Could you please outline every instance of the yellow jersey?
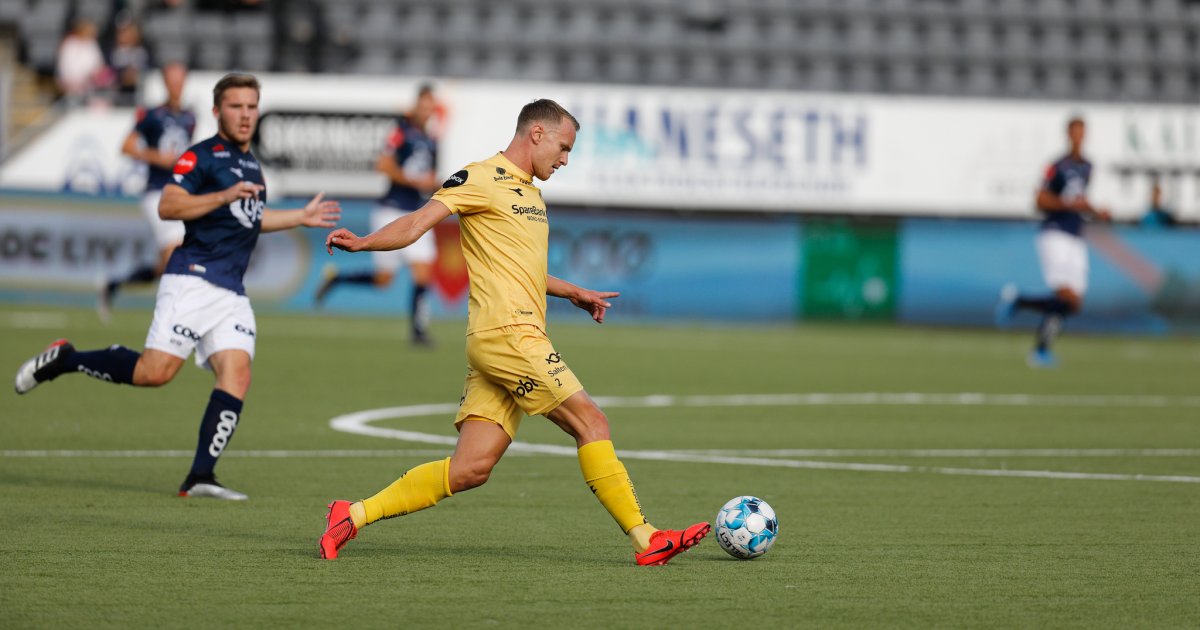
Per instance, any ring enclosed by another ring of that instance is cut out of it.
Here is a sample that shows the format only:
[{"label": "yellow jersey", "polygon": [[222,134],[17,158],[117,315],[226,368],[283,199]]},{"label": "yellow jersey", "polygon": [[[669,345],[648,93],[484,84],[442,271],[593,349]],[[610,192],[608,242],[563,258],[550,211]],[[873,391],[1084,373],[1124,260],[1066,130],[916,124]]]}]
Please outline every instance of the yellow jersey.
[{"label": "yellow jersey", "polygon": [[531,324],[545,332],[548,241],[548,215],[540,190],[533,184],[531,176],[517,167],[500,152],[485,161],[472,163],[449,178],[432,198],[442,203],[460,219],[460,240],[469,275],[469,314],[467,334],[517,324]]}]

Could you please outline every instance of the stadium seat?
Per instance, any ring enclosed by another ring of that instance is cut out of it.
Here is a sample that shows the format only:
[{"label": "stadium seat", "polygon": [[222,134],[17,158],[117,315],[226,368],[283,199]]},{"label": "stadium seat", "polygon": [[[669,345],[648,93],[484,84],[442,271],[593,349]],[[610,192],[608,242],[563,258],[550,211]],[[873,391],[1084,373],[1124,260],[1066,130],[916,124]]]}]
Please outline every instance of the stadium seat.
[{"label": "stadium seat", "polygon": [[155,61],[160,65],[175,62],[180,62],[191,65],[188,43],[182,39],[176,39],[174,40],[160,40],[152,47],[152,51]]},{"label": "stadium seat", "polygon": [[733,88],[758,88],[763,86],[765,82],[763,75],[765,69],[762,61],[754,56],[746,54],[733,57],[727,68],[723,70],[718,80],[720,84],[726,85]]},{"label": "stadium seat", "polygon": [[397,65],[394,61],[390,48],[372,48],[365,51],[354,63],[353,68],[354,72],[363,74],[380,75],[391,74],[397,70]]},{"label": "stadium seat", "polygon": [[238,48],[237,66],[243,70],[252,71],[270,71],[272,66],[272,54],[270,41],[249,40],[241,43]]},{"label": "stadium seat", "polygon": [[453,77],[460,77],[473,76],[478,69],[479,65],[474,50],[467,48],[456,47],[450,49],[439,71]]},{"label": "stadium seat", "polygon": [[380,47],[390,47],[400,30],[400,22],[394,7],[383,4],[375,4],[366,6],[366,11],[354,27],[354,38],[367,48]]},{"label": "stadium seat", "polygon": [[429,76],[435,74],[436,63],[432,52],[421,48],[407,50],[393,70],[402,75],[415,76]]},{"label": "stadium seat", "polygon": [[210,45],[201,40],[194,47],[194,54],[192,58],[192,64],[198,69],[221,71],[229,69],[232,61],[232,51],[230,46],[218,42],[214,45]]},{"label": "stadium seat", "polygon": [[628,50],[617,50],[610,56],[605,74],[609,81],[620,83],[639,83],[642,75],[640,62],[635,52]]},{"label": "stadium seat", "polygon": [[0,0],[0,24],[17,24],[26,13],[28,7],[25,0]]},{"label": "stadium seat", "polygon": [[[190,36],[201,48],[214,47],[224,47],[223,43],[230,32],[230,28],[226,21],[224,14],[216,12],[199,12],[192,15],[189,21]],[[212,69],[220,66],[204,66]]]},{"label": "stadium seat", "polygon": [[569,52],[563,73],[564,79],[579,82],[593,82],[602,78],[600,60],[597,54],[589,50],[573,50]]},{"label": "stadium seat", "polygon": [[727,83],[727,75],[722,69],[721,63],[715,53],[701,53],[688,56],[688,69],[685,82],[690,85],[709,87],[718,87]]}]

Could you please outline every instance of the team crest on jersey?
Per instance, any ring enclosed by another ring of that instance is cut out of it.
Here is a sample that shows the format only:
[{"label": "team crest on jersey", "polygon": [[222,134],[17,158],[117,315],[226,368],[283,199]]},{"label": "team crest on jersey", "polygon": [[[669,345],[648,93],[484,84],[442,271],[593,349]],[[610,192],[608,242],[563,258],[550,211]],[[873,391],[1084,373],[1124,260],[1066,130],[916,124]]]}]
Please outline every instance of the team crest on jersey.
[{"label": "team crest on jersey", "polygon": [[191,172],[196,167],[196,157],[195,153],[191,151],[186,151],[177,161],[174,168],[174,174],[181,176]]},{"label": "team crest on jersey", "polygon": [[468,178],[468,171],[464,169],[457,172],[452,175],[443,183],[442,187],[447,188],[456,187],[465,184]]}]

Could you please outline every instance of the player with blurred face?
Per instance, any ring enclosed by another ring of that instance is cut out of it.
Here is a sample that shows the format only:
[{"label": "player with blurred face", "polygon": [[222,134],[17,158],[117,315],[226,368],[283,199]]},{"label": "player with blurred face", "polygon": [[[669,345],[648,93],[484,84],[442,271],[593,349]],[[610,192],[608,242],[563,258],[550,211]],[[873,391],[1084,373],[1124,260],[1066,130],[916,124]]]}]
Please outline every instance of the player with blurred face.
[{"label": "player with blurred face", "polygon": [[154,282],[161,274],[172,252],[184,239],[184,227],[182,221],[161,219],[157,213],[163,187],[171,181],[172,169],[177,159],[191,143],[196,121],[194,113],[183,107],[182,96],[187,74],[187,68],[181,63],[170,63],[163,67],[162,76],[167,95],[167,103],[149,110],[138,108],[136,126],[127,136],[122,147],[122,153],[147,165],[147,181],[139,206],[151,227],[159,250],[159,257],[155,264],[142,264],[124,276],[107,278],[101,288],[97,308],[101,321],[108,321],[112,303],[122,285]]},{"label": "player with blurred face", "polygon": [[1030,309],[1043,314],[1036,335],[1036,344],[1027,361],[1031,367],[1041,368],[1054,367],[1057,363],[1051,347],[1062,328],[1063,321],[1080,310],[1088,283],[1088,263],[1087,247],[1083,237],[1085,216],[1107,222],[1111,217],[1107,210],[1093,206],[1086,195],[1092,169],[1091,163],[1083,157],[1082,150],[1086,129],[1083,119],[1073,118],[1067,125],[1069,153],[1048,167],[1041,189],[1037,193],[1036,206],[1044,215],[1036,244],[1044,279],[1052,292],[1048,295],[1018,294],[1014,286],[1004,287],[997,313],[998,320],[1003,326],[1021,309]]},{"label": "player with blurred face", "polygon": [[[397,119],[397,124],[376,164],[376,170],[386,175],[389,181],[389,189],[372,211],[370,218],[371,229],[376,230],[420,208],[441,185],[436,176],[437,142],[428,133],[427,127],[436,110],[436,103],[431,86],[421,86],[413,108]],[[428,292],[433,280],[433,270],[437,255],[436,241],[433,232],[426,232],[411,246],[398,250],[373,252],[373,271],[340,271],[331,262],[323,269],[323,280],[314,297],[319,308],[333,289],[339,286],[363,286],[381,289],[391,286],[400,265],[407,266],[413,283],[410,295],[411,339],[414,345],[429,346],[432,342],[428,332],[429,315]]]},{"label": "player with blurred face", "polygon": [[452,495],[483,485],[512,441],[524,416],[543,415],[575,439],[584,480],[632,543],[637,565],[661,565],[698,542],[710,529],[709,523],[698,523],[683,530],[657,530],[645,520],[625,466],[617,459],[606,418],[546,335],[546,295],[566,298],[601,324],[615,294],[584,289],[547,274],[549,215],[534,178],[545,181],[566,164],[576,138],[579,122],[556,102],[543,99],[527,104],[520,113],[514,138],[504,151],[454,173],[422,208],[362,238],[342,228],[328,234],[327,247],[351,252],[392,250],[407,247],[451,213],[459,215],[462,245],[470,280],[466,383],[455,422],[460,435],[452,457],[415,467],[374,496],[359,502],[337,501],[330,503],[326,530],[319,542],[321,557],[330,559],[368,523],[425,509]]},{"label": "player with blurred face", "polygon": [[170,256],[160,283],[153,319],[142,354],[119,345],[93,351],[77,351],[67,340],[59,340],[19,368],[14,387],[22,394],[65,373],[83,373],[105,382],[157,388],[170,382],[193,351],[197,365],[212,370],[216,381],[201,421],[196,451],[190,471],[179,489],[180,496],[243,500],[246,495],[220,485],[213,470],[237,428],[250,383],[256,336],[256,321],[242,281],[260,233],[302,226],[331,228],[341,213],[337,203],[316,196],[301,210],[265,210],[266,188],[259,163],[248,149],[258,118],[259,84],[254,76],[234,73],[221,78],[214,89],[213,113],[218,123],[218,134],[190,147],[175,161],[171,182],[164,187],[158,213],[162,218],[182,221],[185,227],[183,242]]}]

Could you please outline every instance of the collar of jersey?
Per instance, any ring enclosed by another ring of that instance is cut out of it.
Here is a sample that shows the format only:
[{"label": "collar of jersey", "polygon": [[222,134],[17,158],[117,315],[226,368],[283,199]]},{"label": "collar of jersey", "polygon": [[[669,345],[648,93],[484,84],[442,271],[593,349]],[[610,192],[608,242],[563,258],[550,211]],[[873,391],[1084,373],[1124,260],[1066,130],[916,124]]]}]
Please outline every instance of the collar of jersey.
[{"label": "collar of jersey", "polygon": [[498,152],[493,158],[494,160],[502,162],[505,169],[511,171],[514,175],[518,175],[523,179],[532,185],[533,178],[511,162],[508,158],[504,156],[502,152]]}]

